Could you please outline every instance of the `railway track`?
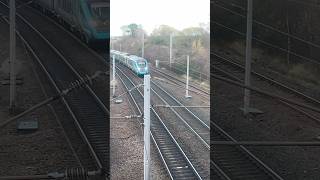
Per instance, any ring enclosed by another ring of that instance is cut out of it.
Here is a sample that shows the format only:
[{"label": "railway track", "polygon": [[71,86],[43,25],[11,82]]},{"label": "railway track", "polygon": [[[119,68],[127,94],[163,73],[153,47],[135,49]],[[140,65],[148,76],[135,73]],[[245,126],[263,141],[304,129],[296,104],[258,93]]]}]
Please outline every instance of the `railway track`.
[{"label": "railway track", "polygon": [[161,101],[167,105],[172,106],[181,106],[181,108],[170,108],[170,110],[174,112],[177,116],[179,118],[183,121],[184,121],[187,126],[194,132],[208,149],[210,149],[210,127],[209,118],[208,120],[204,120],[200,118],[196,114],[186,107],[178,100],[170,94],[163,88],[159,85],[152,81],[151,82],[152,92],[161,99]]},{"label": "railway track", "polygon": [[[169,175],[173,179],[203,179],[200,174],[200,172],[196,169],[194,165],[188,157],[163,121],[159,114],[156,112],[154,108],[151,108],[151,136],[154,143],[167,170]],[[138,113],[136,114],[141,114],[143,106],[143,93],[139,89],[135,89],[130,92],[131,99],[136,106]],[[127,90],[131,89],[137,86],[131,79],[131,78],[126,75],[121,69],[117,67],[117,75]]]},{"label": "railway track", "polygon": [[[255,156],[247,149],[243,146],[238,147],[230,146],[224,146],[221,145],[212,147],[211,155],[212,157],[211,164],[212,170],[214,175],[220,178],[217,179],[226,180],[241,180],[248,179],[271,180],[282,179],[278,174]],[[236,140],[229,135],[222,129],[216,124],[212,122],[212,141],[231,141],[236,142]]]},{"label": "railway track", "polygon": [[[254,78],[254,83],[262,86],[260,87],[266,88],[267,86],[271,89],[276,93],[282,94],[282,96],[287,96],[289,92],[290,99],[295,99],[298,101],[308,103],[314,105],[319,105],[319,100],[315,99],[277,81],[259,73],[253,71],[252,74]],[[213,55],[215,58],[213,66],[213,73],[218,74],[237,81],[243,83],[244,76],[244,72],[245,68],[241,65],[215,52],[210,54]],[[305,109],[302,109],[282,101],[279,102],[283,103],[286,107],[287,106],[316,121],[316,122],[320,122],[319,118],[317,117],[315,112],[311,112]],[[219,160],[219,157],[222,157],[222,162],[226,161],[228,162],[231,157],[238,159],[241,159],[236,155],[228,155],[227,157],[220,155],[221,151],[227,152],[229,151],[233,153],[235,151],[230,149],[231,147],[226,146],[225,147],[221,146],[217,146],[217,148],[223,148],[222,150],[218,150],[218,154],[217,152],[215,157],[213,154],[213,160]],[[226,139],[222,139],[220,135],[214,135],[214,141],[226,141]],[[229,141],[234,141],[231,139],[227,139]],[[249,179],[247,176],[243,179]],[[214,153],[217,150],[213,149]],[[261,178],[254,178],[257,179],[263,179]],[[236,168],[235,171],[239,171]],[[228,179],[227,177],[223,179]]]},{"label": "railway track", "polygon": [[[249,179],[282,179],[277,173],[260,160],[253,154],[247,149],[243,146],[235,147],[237,146],[227,146],[219,145],[217,146],[211,145],[212,150],[211,153],[211,162],[212,168],[211,170],[216,179],[227,180],[240,179],[238,180]],[[225,131],[217,124],[215,122],[211,122],[212,132],[212,141],[230,141],[237,142],[236,139],[231,136]],[[235,73],[231,75],[230,71],[226,71],[220,68],[214,67],[213,73],[238,81],[240,80],[237,75],[233,75],[239,71],[232,71]]]},{"label": "railway track", "polygon": [[[152,69],[152,74],[154,75],[158,75],[173,83],[185,88],[185,82],[176,77],[172,74],[170,74],[167,72],[165,72],[151,66],[150,67],[151,71]],[[208,97],[210,95],[210,91],[207,89],[199,88],[202,86],[199,84],[195,85],[191,84],[189,84],[189,90],[195,93]]]},{"label": "railway track", "polygon": [[[213,160],[210,162],[213,168],[211,176],[216,179],[282,179],[278,175],[265,164],[262,162],[249,151],[245,148],[241,146],[241,148],[226,146],[221,146],[217,147],[213,147],[212,156],[214,156]],[[229,140],[236,141],[218,126],[213,122],[213,141],[220,140]],[[153,89],[156,85],[157,84],[152,84]],[[162,93],[161,97],[168,96],[163,94]],[[157,93],[162,90],[157,89]],[[131,73],[133,76],[135,74]]]},{"label": "railway track", "polygon": [[[258,78],[271,84],[275,86],[277,86],[286,91],[304,99],[309,102],[313,103],[315,105],[320,105],[320,100],[314,98],[307,95],[284,84],[266,76],[254,71],[252,71],[252,74]],[[214,68],[218,69],[219,66],[227,65],[230,69],[230,67],[234,70],[229,71],[229,72],[224,69],[223,71],[230,75],[232,73],[238,75],[242,75],[238,77],[243,77],[243,75],[245,68],[244,66],[218,54],[218,53],[215,52],[210,54],[216,57],[215,62]],[[222,70],[222,68],[219,69]]]},{"label": "railway track", "polygon": [[[85,168],[99,171],[102,175],[109,176],[107,171],[109,168],[108,159],[109,155],[108,142],[109,137],[107,131],[108,130],[107,115],[109,113],[108,109],[99,97],[90,86],[86,85],[83,89],[80,89],[63,98],[62,101],[72,119],[70,119],[80,134],[84,143],[88,148],[95,165],[95,167],[83,167]],[[19,12],[17,15],[17,22],[19,34],[23,37],[24,41],[32,54],[33,54],[39,65],[45,73],[56,92],[60,92],[64,89],[68,88],[72,83],[85,78],[85,71],[81,70],[77,67],[70,63],[74,60],[70,56],[66,56],[61,50],[57,48],[55,43],[51,41],[35,26],[27,19],[28,17],[24,12],[22,16]],[[3,14],[8,14],[8,6],[0,0],[0,9]],[[45,26],[40,20],[38,26]]]},{"label": "railway track", "polygon": [[[238,147],[226,146],[220,146],[212,147],[211,152],[212,160],[210,163],[212,168],[211,178],[224,180],[227,179],[242,179],[283,179],[269,167],[252,154],[249,150],[242,146]],[[212,128],[211,131],[213,135],[211,140],[216,141],[237,141],[228,134],[214,122],[210,122]],[[160,87],[153,83],[152,86],[157,88],[157,92],[161,92]],[[174,98],[171,101],[170,105],[182,105],[180,104],[176,104],[172,102]],[[161,94],[161,98],[169,95]],[[170,102],[169,100],[166,102]]]},{"label": "railway track", "polygon": [[[221,75],[232,79],[240,82],[244,82],[244,79],[245,67],[235,62],[216,53],[212,53],[216,58],[214,63],[213,73]],[[320,106],[320,101],[303,93],[292,88],[282,83],[268,77],[259,73],[252,71],[252,74],[263,83],[266,82],[270,84],[267,86],[275,86],[283,90],[291,95],[290,99],[295,99],[299,102],[300,101],[301,102],[308,103],[314,106]],[[316,122],[320,124],[320,121],[319,114],[305,109],[299,108],[295,106],[282,101],[280,101],[280,102],[294,110],[299,112],[304,115]],[[286,94],[281,93],[284,97]],[[244,78],[239,78],[242,77]]]},{"label": "railway track", "polygon": [[[109,62],[95,51],[90,48],[80,40],[74,34],[70,32],[66,26],[58,23],[60,21],[55,17],[51,18],[42,14],[42,13],[32,7],[28,7],[23,9],[19,10],[19,12],[23,13],[24,17],[46,37],[48,41],[55,45],[59,52],[64,55],[71,65],[77,69],[80,75],[93,74],[98,70],[104,72],[109,70]],[[109,107],[109,100],[108,102],[109,94],[109,88],[108,83],[97,83],[90,86],[94,91],[100,98],[101,102],[107,107]],[[101,79],[105,82],[109,81],[109,77],[104,77]],[[88,67],[88,62],[91,64]],[[58,36],[59,38],[55,38]]]},{"label": "railway track", "polygon": [[[202,120],[196,113],[186,107],[177,99],[172,95],[165,89],[152,80],[151,79],[151,84],[152,102],[157,103],[169,105],[169,106],[169,108],[162,109],[161,107],[153,106],[159,115],[161,117],[165,118],[164,122],[172,133],[186,153],[189,158],[193,164],[197,164],[195,169],[201,169],[199,174],[203,177],[209,177],[209,161],[204,161],[205,159],[209,159],[210,143],[210,130],[209,119]],[[126,72],[125,74],[136,84],[141,84],[143,83],[142,79],[137,77],[132,71],[128,71],[126,67],[119,65],[119,68]],[[191,148],[196,145],[193,143],[188,143],[192,141],[199,141],[196,146],[199,148]],[[179,106],[182,108],[174,108],[170,106]],[[195,154],[203,154],[201,155],[197,155]],[[195,140],[188,139],[190,138]]]},{"label": "railway track", "polygon": [[[199,137],[199,138],[208,149],[210,149],[209,145],[210,143],[210,120],[208,119],[203,119],[199,117],[199,115],[188,108],[181,102],[176,98],[172,95],[166,89],[162,87],[153,80],[151,78],[151,89],[153,94],[157,97],[158,97],[161,103],[167,105],[172,112],[174,113],[176,118],[179,119],[184,122],[189,129]],[[136,76],[132,71],[128,71],[127,77],[128,76],[134,81],[136,81],[136,84],[141,84],[143,83],[142,79],[136,77]],[[182,107],[180,108],[172,108],[176,106],[178,107]]]}]

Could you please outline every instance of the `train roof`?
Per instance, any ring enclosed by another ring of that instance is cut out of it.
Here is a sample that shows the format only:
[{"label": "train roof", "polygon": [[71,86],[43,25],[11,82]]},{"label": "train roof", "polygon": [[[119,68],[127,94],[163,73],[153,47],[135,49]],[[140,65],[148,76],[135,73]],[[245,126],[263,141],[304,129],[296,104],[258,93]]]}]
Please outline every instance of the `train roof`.
[{"label": "train roof", "polygon": [[146,61],[147,60],[143,58],[135,55],[130,55],[129,57],[130,59],[135,61],[140,60]]},{"label": "train roof", "polygon": [[141,57],[134,55],[130,55],[130,54],[126,52],[122,52],[115,50],[110,50],[110,53],[126,57],[132,60],[136,61],[140,60],[141,62],[141,60],[146,61],[147,61],[147,60]]},{"label": "train roof", "polygon": [[119,54],[120,52],[115,50],[111,50],[110,52],[115,54]]}]

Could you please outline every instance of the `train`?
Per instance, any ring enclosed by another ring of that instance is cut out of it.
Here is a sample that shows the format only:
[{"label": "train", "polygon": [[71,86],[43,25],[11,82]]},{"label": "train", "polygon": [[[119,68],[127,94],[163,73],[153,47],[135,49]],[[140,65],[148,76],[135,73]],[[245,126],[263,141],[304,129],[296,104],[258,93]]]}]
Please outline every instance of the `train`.
[{"label": "train", "polygon": [[141,57],[135,55],[131,55],[128,53],[118,51],[114,50],[110,50],[110,57],[112,60],[113,56],[115,56],[115,60],[132,70],[134,73],[140,77],[142,77],[146,74],[149,74],[149,70],[148,61],[145,59]]},{"label": "train", "polygon": [[106,45],[108,40],[110,36],[109,27],[110,4],[105,0],[34,0],[33,3],[34,6],[40,8],[43,13],[52,15],[61,22],[69,27],[71,31],[77,34],[85,43],[90,44],[96,44],[98,43]]}]

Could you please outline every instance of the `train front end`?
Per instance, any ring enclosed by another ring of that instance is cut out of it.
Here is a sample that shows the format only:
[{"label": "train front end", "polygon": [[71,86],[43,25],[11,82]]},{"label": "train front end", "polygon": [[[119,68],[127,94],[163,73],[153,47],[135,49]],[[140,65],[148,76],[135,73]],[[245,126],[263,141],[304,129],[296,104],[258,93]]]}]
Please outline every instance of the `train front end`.
[{"label": "train front end", "polygon": [[110,8],[109,3],[108,3],[103,0],[88,0],[88,6],[91,16],[90,20],[89,21],[89,25],[91,26],[92,32],[91,31],[92,36],[92,40],[96,42],[106,43],[109,38],[110,34],[108,30],[109,30],[109,24],[110,26],[109,20]]},{"label": "train front end", "polygon": [[146,59],[140,58],[142,59],[139,59],[136,61],[137,75],[141,77],[142,77],[146,74],[149,74],[149,70],[148,63]]}]

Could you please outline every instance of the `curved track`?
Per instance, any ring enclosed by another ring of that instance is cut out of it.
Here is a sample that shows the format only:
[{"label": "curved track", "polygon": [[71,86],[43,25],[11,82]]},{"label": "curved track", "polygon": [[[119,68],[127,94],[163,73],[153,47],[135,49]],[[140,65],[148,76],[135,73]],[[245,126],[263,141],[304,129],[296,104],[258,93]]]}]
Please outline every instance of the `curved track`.
[{"label": "curved track", "polygon": [[[245,67],[239,64],[216,53],[211,53],[218,59],[215,59],[215,64],[213,67],[213,73],[218,74],[237,81],[241,82],[245,81],[243,79],[238,77],[244,77],[245,69]],[[295,98],[298,101],[304,101],[309,103],[315,106],[320,106],[320,102],[319,100],[309,96],[288,86],[282,83],[268,77],[259,73],[252,71],[252,74],[256,77],[263,82],[271,83],[270,84],[271,86],[275,86],[288,93],[293,96],[293,97],[289,99]],[[297,111],[311,119],[316,122],[320,123],[320,121],[319,114],[300,108],[282,101],[279,102],[283,103],[286,107],[287,106]]]},{"label": "curved track", "polygon": [[[213,73],[218,74],[237,81],[243,82],[243,78],[238,77],[244,77],[244,72],[245,68],[241,65],[215,52],[210,54],[215,57],[213,68]],[[271,86],[278,88],[275,90],[284,95],[289,95],[298,101],[302,101],[307,102],[314,105],[320,105],[319,100],[318,100],[307,95],[283,84],[275,80],[261,74],[253,71],[252,75],[258,79],[254,80],[260,80],[255,83],[259,83],[263,87],[267,85],[261,83],[268,83],[268,86],[273,87]],[[222,162],[225,164],[229,164],[229,161],[233,158],[238,159],[234,162],[240,161],[241,162],[243,158],[238,156],[234,154],[235,148],[231,149],[231,147],[225,146],[217,146],[217,148],[222,148],[222,150],[218,149],[218,154],[217,152],[215,157],[213,154],[214,160],[219,160],[219,156],[223,158]],[[307,111],[282,101],[279,101],[292,109],[301,113],[318,122],[320,122],[319,118],[318,118],[311,113]],[[214,141],[226,140],[225,139],[221,139],[221,135],[214,135]],[[223,152],[228,152],[232,153],[226,157],[220,154]],[[240,170],[233,167],[234,171],[238,172]],[[243,179],[250,179],[248,176]],[[245,163],[240,163],[239,167]],[[244,165],[247,167],[252,168],[248,165]],[[252,172],[251,174],[256,174],[256,172]],[[254,179],[263,179],[255,177]],[[227,179],[229,178],[224,178]]]},{"label": "curved track", "polygon": [[[219,179],[224,180],[242,180],[247,179],[276,180],[274,179],[282,180],[282,178],[274,171],[255,156],[247,149],[243,146],[238,147],[228,146],[224,146],[220,145],[218,146],[211,146],[212,150],[211,159],[212,173],[219,177]],[[222,129],[216,124],[212,122],[212,141],[231,141],[236,142],[236,140],[229,135]]]},{"label": "curved track", "polygon": [[[169,175],[173,179],[202,179],[200,175],[182,149],[164,123],[162,119],[155,110],[151,107],[151,136],[156,147],[162,159],[164,164],[168,171]],[[130,92],[131,99],[137,107],[136,107],[140,114],[143,107],[143,96],[142,91],[141,93],[139,89],[135,89]],[[127,90],[133,89],[136,85],[131,80],[121,69],[117,68],[117,74],[119,78],[122,82]]]},{"label": "curved track", "polygon": [[[215,52],[210,53],[218,59],[215,59],[215,62],[214,69],[219,69],[230,75],[232,74],[230,73],[236,74],[241,73],[242,75],[241,77],[243,77],[243,72],[244,74],[245,67],[244,66],[229,59],[222,56]],[[307,101],[312,103],[315,105],[320,105],[320,100],[314,98],[307,95],[284,84],[266,76],[254,71],[252,71],[252,74],[256,76],[258,78],[271,84],[275,86],[277,86],[286,91],[297,96],[298,97],[302,98]],[[231,66],[233,70],[229,71],[229,72],[224,69],[222,70],[222,68],[220,69],[219,66],[227,66],[230,68]]]},{"label": "curved track", "polygon": [[[158,112],[159,116],[163,118],[165,123],[185,152],[191,161],[200,172],[201,177],[209,178],[209,164],[210,138],[210,134],[209,119],[203,120],[196,115],[193,111],[184,106],[181,102],[159,85],[152,80],[151,81],[152,103],[159,103],[169,105],[170,108],[160,109],[156,107],[158,106],[154,106],[155,110]],[[142,79],[137,77],[134,73],[123,66],[119,65],[118,67],[122,70],[126,72],[125,74],[133,81],[137,84],[141,84],[143,83]],[[174,108],[170,106],[179,106],[182,108]],[[199,148],[193,148],[193,146],[197,146]]]},{"label": "curved track", "polygon": [[[66,97],[62,99],[62,101],[72,117],[73,121],[89,150],[98,170],[107,176],[109,166],[108,156],[109,158],[108,139],[108,131],[107,114],[109,113],[108,109],[93,89],[96,89],[96,86],[91,87],[87,85],[85,88],[77,90]],[[38,26],[46,27],[46,25],[40,23],[44,21],[38,21],[37,26],[33,25],[34,21],[26,19],[35,14],[23,12],[22,16],[19,12],[17,15],[17,22],[19,34],[21,34],[30,50],[33,54],[39,64],[45,72],[52,85],[57,92],[60,92],[64,89],[68,88],[72,83],[85,78],[86,71],[81,70],[72,63],[76,60],[69,56],[66,56],[61,50],[57,48],[56,43],[49,39],[44,35],[42,30]],[[2,1],[0,9],[4,14],[8,14],[8,8]],[[84,167],[88,169],[93,167]],[[37,18],[45,18],[39,16]]]},{"label": "curved track", "polygon": [[[167,72],[162,71],[153,67],[151,67],[149,68],[153,71],[150,73],[159,75],[167,80],[184,88],[185,88],[185,82],[179,79],[172,74],[170,74]],[[197,85],[189,84],[190,88],[189,90],[198,94],[208,97],[210,95],[210,91],[207,89],[199,88],[201,87],[198,83]]]}]

